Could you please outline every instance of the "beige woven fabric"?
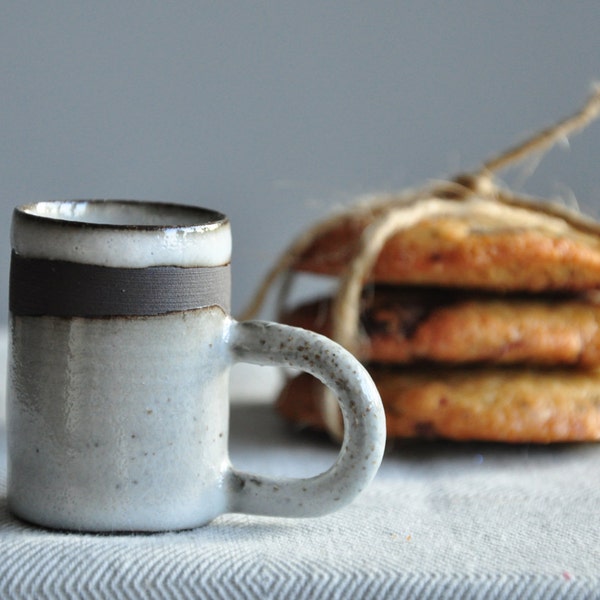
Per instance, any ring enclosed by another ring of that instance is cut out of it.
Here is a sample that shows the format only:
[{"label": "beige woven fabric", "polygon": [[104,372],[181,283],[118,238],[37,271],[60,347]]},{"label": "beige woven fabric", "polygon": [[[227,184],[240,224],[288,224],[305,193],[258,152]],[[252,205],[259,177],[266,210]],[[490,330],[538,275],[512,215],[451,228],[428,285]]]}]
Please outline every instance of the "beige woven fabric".
[{"label": "beige woven fabric", "polygon": [[[365,598],[434,599],[447,598],[597,598],[600,583],[600,447],[593,445],[539,447],[474,444],[419,444],[390,447],[378,477],[361,497],[342,511],[319,519],[293,520],[225,515],[202,529],[153,535],[92,535],[52,532],[30,527],[12,518],[6,508],[4,430],[0,435],[0,597],[19,598],[259,598]],[[296,475],[315,473],[330,464],[338,452],[328,440],[291,432],[277,417],[269,404],[245,404],[232,407],[231,454],[236,465],[261,473]]]}]

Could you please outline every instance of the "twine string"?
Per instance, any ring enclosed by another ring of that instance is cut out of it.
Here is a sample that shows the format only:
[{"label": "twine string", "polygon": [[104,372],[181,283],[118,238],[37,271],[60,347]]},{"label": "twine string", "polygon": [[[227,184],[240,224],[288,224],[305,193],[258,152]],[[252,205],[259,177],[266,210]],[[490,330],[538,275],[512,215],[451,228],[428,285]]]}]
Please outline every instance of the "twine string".
[{"label": "twine string", "polygon": [[280,308],[290,291],[295,274],[293,268],[298,259],[320,236],[325,235],[345,217],[369,213],[371,221],[353,247],[352,258],[340,275],[338,288],[334,297],[332,313],[332,339],[351,350],[357,351],[361,291],[370,271],[387,241],[395,234],[430,216],[454,211],[453,206],[474,196],[563,218],[576,228],[589,232],[600,233],[597,223],[552,202],[534,202],[501,189],[495,181],[495,174],[538,153],[547,151],[562,140],[583,129],[600,116],[600,84],[596,84],[591,94],[579,111],[549,127],[545,128],[518,144],[484,162],[479,169],[458,175],[451,180],[441,182],[401,194],[375,198],[370,202],[352,207],[317,223],[297,237],[279,257],[265,276],[248,306],[238,318],[242,320],[253,318],[259,313],[270,290],[282,274],[286,274],[279,298]]}]

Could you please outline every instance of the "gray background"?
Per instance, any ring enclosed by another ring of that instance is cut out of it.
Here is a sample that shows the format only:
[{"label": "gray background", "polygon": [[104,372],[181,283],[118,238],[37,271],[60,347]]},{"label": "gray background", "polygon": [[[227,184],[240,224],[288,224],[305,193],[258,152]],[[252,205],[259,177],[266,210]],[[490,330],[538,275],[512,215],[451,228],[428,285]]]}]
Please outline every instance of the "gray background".
[{"label": "gray background", "polygon": [[[600,5],[597,0],[577,1],[318,2],[86,1],[1,1],[0,8],[0,284],[4,289],[0,309],[6,318],[10,215],[13,205],[40,199],[87,197],[155,199],[208,205],[228,213],[234,226],[234,309],[242,309],[269,264],[295,234],[336,206],[368,192],[396,190],[477,166],[480,161],[580,106],[600,71]],[[507,181],[532,194],[578,200],[585,211],[599,217],[600,179],[600,124],[596,124],[565,146],[552,150],[533,174],[523,178],[524,170],[507,174]]]}]

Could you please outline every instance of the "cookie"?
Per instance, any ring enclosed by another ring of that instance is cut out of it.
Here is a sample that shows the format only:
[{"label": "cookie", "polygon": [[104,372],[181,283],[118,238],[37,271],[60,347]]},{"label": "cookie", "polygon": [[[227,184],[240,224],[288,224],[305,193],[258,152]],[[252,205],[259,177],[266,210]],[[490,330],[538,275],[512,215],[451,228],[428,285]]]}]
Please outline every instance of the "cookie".
[{"label": "cookie", "polygon": [[[407,226],[396,231],[384,244],[368,277],[369,281],[397,284],[439,285],[505,291],[575,291],[600,287],[600,236],[592,228],[578,227],[560,216],[482,199],[475,198],[459,202],[441,201],[420,216],[418,206],[407,210]],[[319,229],[318,233],[295,258],[291,268],[295,271],[337,276],[344,272],[358,252],[358,242],[367,229],[381,215],[380,210],[354,210],[340,215]]]},{"label": "cookie", "polygon": [[[360,360],[395,364],[433,361],[445,363],[473,363],[559,365],[590,367],[600,366],[600,299],[592,294],[575,298],[560,296],[509,296],[475,295],[452,289],[429,288],[425,289],[379,286],[363,293],[360,329],[363,340],[357,352]],[[280,316],[283,322],[332,336],[331,300],[321,298],[298,307]]]},{"label": "cookie", "polygon": [[[517,368],[463,369],[432,369],[412,371],[371,367],[370,371],[382,397],[386,415],[388,436],[392,438],[438,438],[461,441],[473,440],[518,443],[538,443],[592,441],[600,439],[600,371],[544,370]],[[322,412],[323,385],[310,375],[302,374],[288,381],[279,396],[275,406],[285,419],[298,426],[319,430],[326,430]]]}]

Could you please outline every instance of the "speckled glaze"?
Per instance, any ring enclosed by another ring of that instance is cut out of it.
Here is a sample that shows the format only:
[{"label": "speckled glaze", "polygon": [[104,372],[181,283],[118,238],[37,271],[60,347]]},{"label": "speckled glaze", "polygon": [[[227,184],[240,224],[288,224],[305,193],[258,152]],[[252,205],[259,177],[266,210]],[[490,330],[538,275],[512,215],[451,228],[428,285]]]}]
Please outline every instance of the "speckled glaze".
[{"label": "speckled glaze", "polygon": [[[263,321],[237,322],[216,305],[158,315],[97,318],[11,315],[7,408],[9,469],[8,498],[10,509],[25,520],[53,528],[89,531],[157,531],[190,528],[205,524],[221,513],[232,512],[294,517],[318,516],[335,510],[350,502],[373,478],[381,462],[385,441],[384,414],[376,387],[362,366],[345,350],[322,336],[303,330]],[[44,203],[17,210],[12,225],[13,250],[25,256],[131,268],[159,265],[216,266],[229,262],[231,240],[228,220],[218,213],[170,205],[119,203]],[[338,395],[346,426],[344,442],[336,463],[324,474],[308,479],[272,479],[235,470],[228,458],[228,383],[230,366],[237,361],[273,365],[289,365],[315,374]]]}]

